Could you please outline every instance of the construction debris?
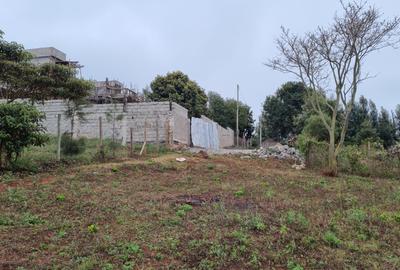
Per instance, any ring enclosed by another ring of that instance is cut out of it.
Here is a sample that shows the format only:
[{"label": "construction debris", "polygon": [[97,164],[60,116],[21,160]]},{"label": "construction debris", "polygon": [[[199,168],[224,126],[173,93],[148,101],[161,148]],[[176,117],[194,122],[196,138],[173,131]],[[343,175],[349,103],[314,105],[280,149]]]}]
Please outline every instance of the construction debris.
[{"label": "construction debris", "polygon": [[261,148],[255,151],[255,155],[261,158],[275,158],[281,160],[291,160],[296,162],[300,167],[295,169],[305,169],[304,162],[305,164],[304,159],[301,154],[298,150],[292,147],[287,146],[289,145],[276,144],[276,145],[265,148]]},{"label": "construction debris", "polygon": [[177,160],[175,161],[182,162],[186,161],[186,158],[182,157],[180,157],[175,159]]}]

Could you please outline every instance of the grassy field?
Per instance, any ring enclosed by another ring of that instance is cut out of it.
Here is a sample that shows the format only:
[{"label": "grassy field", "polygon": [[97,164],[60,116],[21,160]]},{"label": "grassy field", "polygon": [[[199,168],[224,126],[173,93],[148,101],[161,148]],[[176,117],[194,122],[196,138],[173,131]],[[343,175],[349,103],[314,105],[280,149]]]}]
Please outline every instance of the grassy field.
[{"label": "grassy field", "polygon": [[[62,167],[50,173],[41,173],[19,179],[11,175],[3,175],[0,184],[0,269],[209,269],[400,269],[400,182],[395,180],[342,176],[338,178],[327,178],[315,171],[295,171],[287,164],[272,160],[244,160],[233,157],[216,157],[206,158],[189,154],[167,153],[159,157],[97,164]],[[179,164],[174,158],[184,155],[188,160]]]}]

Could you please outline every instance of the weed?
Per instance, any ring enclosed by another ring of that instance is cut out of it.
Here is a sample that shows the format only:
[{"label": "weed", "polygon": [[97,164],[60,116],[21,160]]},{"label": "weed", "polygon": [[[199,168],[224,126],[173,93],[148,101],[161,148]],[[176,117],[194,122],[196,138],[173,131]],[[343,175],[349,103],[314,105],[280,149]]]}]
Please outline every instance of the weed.
[{"label": "weed", "polygon": [[111,263],[105,263],[102,267],[101,269],[104,270],[113,270],[114,269],[114,265]]},{"label": "weed", "polygon": [[219,259],[219,260],[223,260],[227,255],[227,250],[226,252],[227,247],[224,245],[219,243],[215,243],[210,247],[210,251],[209,251],[211,255]]},{"label": "weed", "polygon": [[135,243],[128,243],[125,247],[126,250],[128,254],[132,254],[135,255],[141,252],[141,249],[139,245]]},{"label": "weed", "polygon": [[56,200],[61,202],[64,201],[65,201],[65,195],[63,194],[59,194],[56,196]]},{"label": "weed", "polygon": [[306,247],[311,249],[315,247],[317,243],[317,241],[314,237],[310,236],[305,236],[302,240],[302,242]]},{"label": "weed", "polygon": [[157,261],[161,261],[164,257],[161,253],[157,253],[155,256],[155,258]]},{"label": "weed", "polygon": [[245,191],[243,187],[241,188],[233,194],[235,195],[233,196],[237,197],[241,197],[245,195]]},{"label": "weed", "polygon": [[44,223],[44,222],[39,216],[31,214],[32,213],[27,212],[22,215],[21,222],[24,225],[36,225]]},{"label": "weed", "polygon": [[19,203],[24,202],[28,199],[27,198],[25,191],[21,189],[15,188],[10,188],[7,190],[8,200],[13,203]]},{"label": "weed", "polygon": [[115,173],[120,171],[119,170],[119,169],[115,167],[114,167],[110,170]]},{"label": "weed", "polygon": [[302,229],[306,229],[309,225],[309,222],[305,216],[301,213],[297,212],[293,210],[289,210],[286,214],[285,219],[286,223],[290,225],[294,224],[298,226]]},{"label": "weed", "polygon": [[96,260],[92,258],[85,257],[83,258],[79,258],[78,263],[78,270],[90,270],[95,269],[96,264]]},{"label": "weed", "polygon": [[[165,226],[170,227],[176,226],[181,224],[181,220],[178,218],[168,218],[170,219],[166,219],[161,222],[161,224]],[[178,216],[178,213],[177,214]]]},{"label": "weed", "polygon": [[6,216],[0,215],[0,226],[10,226],[14,225],[14,223],[11,218],[10,218]]},{"label": "weed", "polygon": [[259,252],[256,249],[255,252],[254,250],[250,256],[250,263],[253,267],[254,268],[258,269],[261,265]]},{"label": "weed", "polygon": [[184,205],[181,205],[179,209],[184,211],[187,212],[191,211],[193,208],[191,205],[187,204],[182,204]]},{"label": "weed", "polygon": [[250,241],[248,235],[241,231],[238,231],[236,230],[231,233],[231,237],[233,237],[239,244],[248,245]]},{"label": "weed", "polygon": [[210,170],[216,169],[215,168],[215,164],[211,163],[208,163],[207,165],[207,169]]},{"label": "weed", "polygon": [[272,189],[268,188],[270,189],[265,190],[264,193],[265,198],[270,199],[274,197],[275,193]]},{"label": "weed", "polygon": [[367,216],[367,215],[363,210],[359,209],[351,209],[347,211],[347,220],[350,222],[362,223],[366,220]]},{"label": "weed", "polygon": [[266,226],[264,222],[263,221],[262,217],[255,215],[250,218],[247,224],[247,225],[251,230],[262,231],[266,229]]},{"label": "weed", "polygon": [[66,235],[67,234],[65,230],[61,229],[61,230],[57,232],[57,237],[60,238],[64,238]]},{"label": "weed", "polygon": [[95,224],[92,224],[88,225],[87,229],[89,233],[97,233],[98,231],[98,226]]},{"label": "weed", "polygon": [[280,235],[286,235],[288,232],[288,227],[285,225],[281,225],[279,231]]},{"label": "weed", "polygon": [[324,235],[324,241],[330,245],[332,247],[339,247],[341,244],[341,240],[331,231],[327,231]]},{"label": "weed", "polygon": [[180,217],[184,217],[185,216],[187,212],[191,211],[193,208],[192,206],[187,204],[182,204],[184,205],[181,205],[178,209],[176,213],[176,215]]},{"label": "weed", "polygon": [[287,268],[290,270],[303,270],[304,268],[299,264],[294,261],[290,260],[289,260],[287,264]]}]

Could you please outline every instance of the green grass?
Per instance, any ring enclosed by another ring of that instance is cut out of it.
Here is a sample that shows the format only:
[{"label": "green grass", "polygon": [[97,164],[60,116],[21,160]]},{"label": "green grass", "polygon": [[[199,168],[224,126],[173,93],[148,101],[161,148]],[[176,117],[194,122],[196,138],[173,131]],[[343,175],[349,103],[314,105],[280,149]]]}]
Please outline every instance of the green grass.
[{"label": "green grass", "polygon": [[[0,262],[8,261],[17,262],[14,268],[35,269],[279,269],[399,269],[400,204],[397,196],[400,189],[400,182],[387,179],[380,179],[342,175],[336,178],[323,178],[318,172],[292,170],[289,165],[272,160],[267,161],[254,159],[250,161],[232,157],[212,157],[205,159],[187,154],[168,153],[129,161],[84,165],[75,162],[67,167],[56,167],[52,171],[23,176],[21,179],[7,173],[7,179],[0,183],[0,241],[4,247],[10,247],[6,253],[0,253]],[[187,162],[179,163],[174,160],[179,156],[186,156]]]}]

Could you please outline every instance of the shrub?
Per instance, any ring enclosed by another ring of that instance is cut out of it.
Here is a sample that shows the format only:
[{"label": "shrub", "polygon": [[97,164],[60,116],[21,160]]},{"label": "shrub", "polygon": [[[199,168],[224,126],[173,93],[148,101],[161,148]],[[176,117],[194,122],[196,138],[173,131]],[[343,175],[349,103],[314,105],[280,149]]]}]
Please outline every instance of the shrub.
[{"label": "shrub", "polygon": [[294,224],[298,226],[302,229],[306,229],[309,225],[309,222],[305,216],[301,213],[297,212],[293,210],[290,210],[286,213],[285,220],[288,225]]},{"label": "shrub", "polygon": [[[48,136],[44,134],[45,130],[44,126],[41,124],[44,118],[44,114],[38,111],[34,106],[24,103],[11,102],[13,103],[8,103],[0,104],[0,167],[15,162],[20,156],[24,148],[31,146],[41,146],[49,140]],[[3,165],[3,158],[4,157],[5,162]]]},{"label": "shrub", "polygon": [[262,231],[266,229],[266,226],[261,216],[256,215],[256,216],[251,217],[247,223],[247,225],[251,230]]},{"label": "shrub", "polygon": [[324,238],[325,242],[329,244],[332,247],[339,247],[341,243],[341,240],[331,231],[329,231],[324,234]]},{"label": "shrub", "polygon": [[359,209],[351,209],[347,211],[347,219],[351,222],[362,223],[366,220],[367,216],[367,215],[363,210]]},{"label": "shrub", "polygon": [[94,233],[98,232],[98,226],[94,224],[90,224],[87,228],[89,233]]},{"label": "shrub", "polygon": [[241,197],[245,195],[245,191],[244,188],[241,188],[233,194],[235,195],[233,196],[237,197]]},{"label": "shrub", "polygon": [[304,268],[299,264],[291,260],[289,262],[288,260],[287,267],[290,270],[303,270]]},{"label": "shrub", "polygon": [[84,152],[86,148],[86,139],[84,138],[74,139],[70,136],[71,135],[66,133],[62,135],[61,144],[61,150],[62,154],[69,156],[76,155],[80,154]]}]

